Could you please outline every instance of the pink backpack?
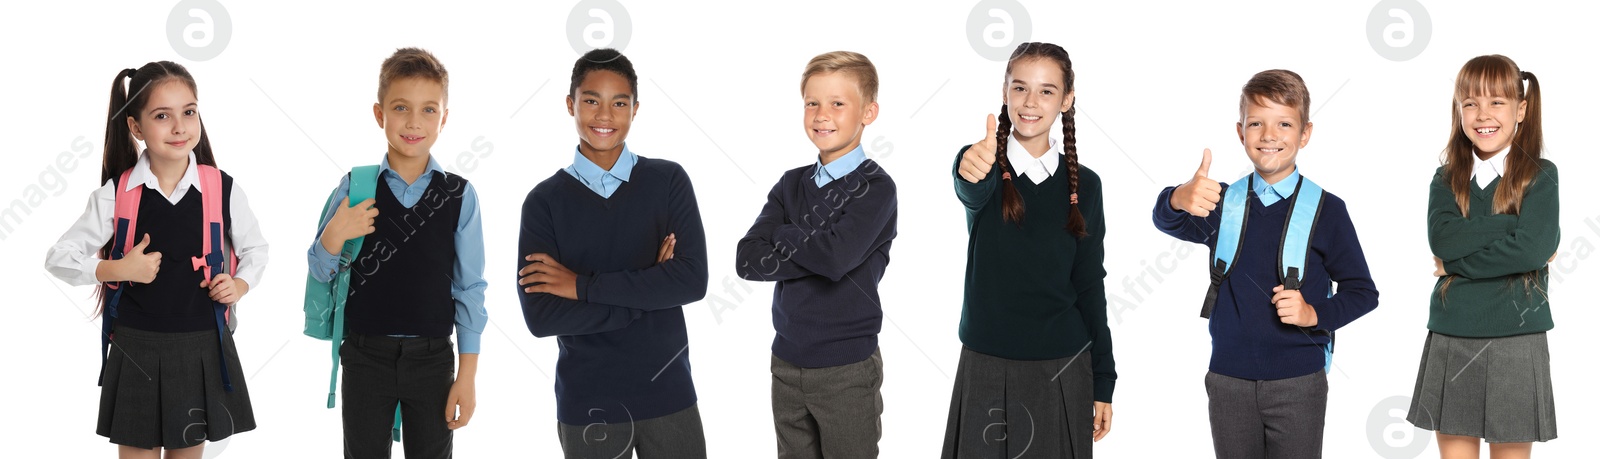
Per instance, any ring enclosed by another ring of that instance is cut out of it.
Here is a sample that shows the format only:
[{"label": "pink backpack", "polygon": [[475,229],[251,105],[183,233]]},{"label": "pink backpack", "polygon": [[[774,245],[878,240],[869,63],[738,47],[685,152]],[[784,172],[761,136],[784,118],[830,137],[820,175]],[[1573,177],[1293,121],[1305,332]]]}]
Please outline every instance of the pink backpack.
[{"label": "pink backpack", "polygon": [[[230,246],[224,243],[227,236],[224,226],[222,203],[222,180],[220,171],[211,165],[197,165],[203,209],[203,257],[191,257],[194,270],[203,272],[206,279],[211,279],[220,272],[235,273],[237,269],[237,257]],[[144,187],[139,186],[129,189],[126,185],[133,169],[123,172],[116,182],[114,229],[114,237],[109,260],[121,259],[136,245],[138,213]],[[113,335],[114,322],[124,282],[109,282],[105,285],[110,290],[104,298],[102,320],[102,363],[108,355]],[[222,361],[222,380],[225,390],[232,391],[226,359],[226,352],[222,345],[223,334],[230,333],[236,326],[230,305],[212,302],[219,334],[219,349]]]}]

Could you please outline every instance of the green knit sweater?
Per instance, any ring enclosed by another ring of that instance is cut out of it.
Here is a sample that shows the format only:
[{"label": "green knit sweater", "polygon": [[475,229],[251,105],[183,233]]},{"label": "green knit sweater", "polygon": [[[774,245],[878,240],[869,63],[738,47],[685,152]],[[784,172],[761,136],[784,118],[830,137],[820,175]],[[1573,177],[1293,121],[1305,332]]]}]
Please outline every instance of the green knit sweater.
[{"label": "green knit sweater", "polygon": [[1548,261],[1555,252],[1560,238],[1557,167],[1549,161],[1540,159],[1541,168],[1525,192],[1517,215],[1493,214],[1492,207],[1494,194],[1502,180],[1496,179],[1484,190],[1472,184],[1468,217],[1462,217],[1443,166],[1437,170],[1430,189],[1428,225],[1430,247],[1434,255],[1443,260],[1447,276],[1439,278],[1432,294],[1428,328],[1437,333],[1465,337],[1502,337],[1547,331],[1554,327],[1548,297]]}]

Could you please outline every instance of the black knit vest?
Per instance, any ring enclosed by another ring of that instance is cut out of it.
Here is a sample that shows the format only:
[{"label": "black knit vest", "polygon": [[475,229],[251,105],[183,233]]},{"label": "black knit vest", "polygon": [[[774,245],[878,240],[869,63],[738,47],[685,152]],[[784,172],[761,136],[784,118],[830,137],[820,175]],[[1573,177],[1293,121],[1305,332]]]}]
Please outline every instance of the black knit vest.
[{"label": "black knit vest", "polygon": [[376,186],[375,205],[379,212],[375,222],[375,232],[366,236],[359,255],[350,267],[352,271],[346,313],[347,326],[352,333],[376,335],[414,335],[428,337],[446,337],[451,335],[454,321],[454,302],[451,290],[451,276],[457,257],[454,240],[467,181],[456,175],[435,171],[422,197],[410,208],[403,207],[383,180]]},{"label": "black knit vest", "polygon": [[[150,284],[131,282],[123,284],[124,291],[118,303],[117,324],[142,330],[162,332],[188,332],[216,329],[212,303],[207,290],[199,286],[204,277],[203,272],[194,270],[191,257],[202,256],[205,244],[202,232],[203,209],[201,192],[197,185],[190,187],[178,204],[172,204],[157,189],[143,188],[135,233],[129,236],[135,246],[148,234],[151,238],[145,253],[159,253],[163,256],[157,276]],[[231,191],[233,178],[222,172],[222,207],[225,231],[231,231]],[[118,191],[124,185],[116,183]]]}]

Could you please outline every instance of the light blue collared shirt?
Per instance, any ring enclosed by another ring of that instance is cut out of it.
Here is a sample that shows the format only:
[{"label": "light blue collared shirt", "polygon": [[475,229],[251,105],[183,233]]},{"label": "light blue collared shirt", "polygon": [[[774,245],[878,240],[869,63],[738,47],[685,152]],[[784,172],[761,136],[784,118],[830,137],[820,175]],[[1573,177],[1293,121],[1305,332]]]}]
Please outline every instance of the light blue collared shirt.
[{"label": "light blue collared shirt", "polygon": [[[481,335],[488,321],[484,302],[487,283],[483,276],[485,265],[484,245],[477,193],[469,181],[463,191],[463,200],[455,237],[456,261],[451,273],[451,291],[455,304],[455,319],[458,351],[463,354],[479,354]],[[318,240],[313,241],[307,253],[310,271],[315,278],[323,282],[330,281],[339,268],[339,255],[328,253],[320,243],[321,228],[326,226],[338,204],[349,195],[349,176],[345,175],[329,199],[328,211],[320,218]],[[391,168],[387,156],[380,164],[379,175],[402,206],[411,207],[418,202],[430,184],[434,171],[445,172],[430,155],[426,170],[412,183],[408,184]]]},{"label": "light blue collared shirt", "polygon": [[1291,174],[1275,184],[1267,184],[1264,178],[1258,173],[1254,173],[1254,191],[1264,206],[1269,206],[1292,195],[1300,179],[1297,167]]},{"label": "light blue collared shirt", "polygon": [[633,167],[637,162],[637,157],[624,143],[622,151],[616,162],[609,171],[600,167],[583,155],[579,150],[575,149],[573,164],[564,170],[603,198],[609,198],[623,182],[629,181]]},{"label": "light blue collared shirt", "polygon": [[862,146],[857,146],[855,149],[843,156],[825,165],[818,159],[813,177],[814,181],[819,188],[855,170],[867,159]]}]

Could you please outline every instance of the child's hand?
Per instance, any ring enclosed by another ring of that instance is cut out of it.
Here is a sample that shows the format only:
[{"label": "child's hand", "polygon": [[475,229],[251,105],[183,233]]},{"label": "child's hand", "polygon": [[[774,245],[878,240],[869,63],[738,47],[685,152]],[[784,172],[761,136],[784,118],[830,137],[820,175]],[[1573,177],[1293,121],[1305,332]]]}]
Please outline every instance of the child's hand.
[{"label": "child's hand", "polygon": [[1313,327],[1317,325],[1317,316],[1314,308],[1303,300],[1301,293],[1297,290],[1287,290],[1280,284],[1273,289],[1274,294],[1272,301],[1277,309],[1277,313],[1282,323],[1303,327]]},{"label": "child's hand", "polygon": [[1437,257],[1433,257],[1435,268],[1434,275],[1437,277],[1443,277],[1447,275],[1443,265],[1442,259]]},{"label": "child's hand", "polygon": [[447,398],[445,418],[449,430],[455,430],[467,426],[474,413],[476,403],[474,378],[457,378],[452,385]]},{"label": "child's hand", "polygon": [[971,145],[964,153],[958,172],[963,179],[971,183],[977,183],[988,176],[996,160],[995,153],[997,148],[996,129],[996,118],[992,114],[987,117],[987,127],[984,139]]},{"label": "child's hand", "polygon": [[547,293],[571,300],[577,300],[576,289],[576,274],[562,265],[547,254],[541,253],[536,253],[528,256],[524,259],[534,262],[519,270],[519,285],[525,285],[524,291],[528,293]]},{"label": "child's hand", "polygon": [[1175,189],[1169,199],[1169,205],[1173,210],[1183,211],[1195,216],[1206,217],[1216,208],[1221,199],[1220,195],[1221,189],[1219,183],[1208,178],[1209,169],[1211,161],[1211,153],[1209,149],[1204,149],[1202,164],[1191,179]]},{"label": "child's hand", "polygon": [[675,232],[664,238],[658,253],[657,264],[664,263],[664,262],[673,258],[675,250]]},{"label": "child's hand", "polygon": [[1112,405],[1108,403],[1096,401],[1094,406],[1093,441],[1098,442],[1110,432],[1112,423]]},{"label": "child's hand", "polygon": [[226,273],[219,273],[210,282],[203,280],[200,284],[200,288],[209,288],[209,297],[214,301],[224,304],[234,304],[249,290],[248,283],[233,277]]},{"label": "child's hand", "polygon": [[162,256],[159,252],[145,252],[150,240],[150,235],[146,233],[140,243],[131,248],[119,262],[122,266],[120,279],[147,284],[153,282],[158,273]]},{"label": "child's hand", "polygon": [[340,203],[324,228],[320,241],[324,249],[331,254],[339,254],[345,241],[370,234],[375,231],[375,218],[379,212],[374,206],[375,200],[370,198],[359,203],[355,207],[349,206],[349,198],[345,197]]}]

